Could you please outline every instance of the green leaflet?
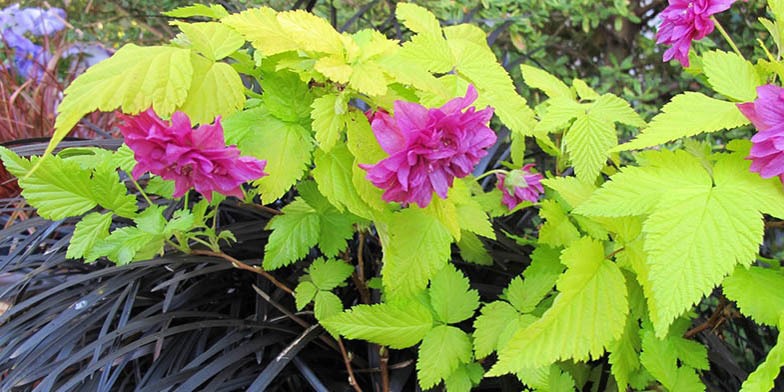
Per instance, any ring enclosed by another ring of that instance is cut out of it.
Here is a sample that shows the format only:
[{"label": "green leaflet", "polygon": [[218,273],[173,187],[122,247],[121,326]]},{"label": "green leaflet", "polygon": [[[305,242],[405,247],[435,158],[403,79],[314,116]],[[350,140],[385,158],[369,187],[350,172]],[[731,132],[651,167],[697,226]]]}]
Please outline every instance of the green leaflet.
[{"label": "green leaflet", "polygon": [[[774,386],[774,382],[778,375],[782,366],[784,366],[784,334],[780,333],[776,344],[769,352],[764,362],[758,366],[756,370],[750,374],[746,381],[742,384],[741,392],[759,392],[772,390]],[[778,323],[780,332],[784,326],[784,315],[782,315]]]},{"label": "green leaflet", "polygon": [[577,229],[571,222],[560,204],[553,200],[545,200],[541,202],[540,216],[547,221],[540,227],[539,242],[556,247],[561,246],[567,246],[574,241],[580,238],[580,234]]},{"label": "green leaflet", "polygon": [[78,258],[85,257],[85,261],[90,262],[96,259],[90,256],[92,249],[96,242],[105,238],[109,235],[109,228],[112,221],[112,216],[110,213],[104,214],[94,213],[90,213],[83,218],[80,222],[75,225],[75,229],[67,250],[66,257],[74,259]]},{"label": "green leaflet", "polygon": [[321,290],[331,290],[336,287],[348,278],[352,274],[354,270],[353,266],[339,261],[318,259],[313,262],[309,268],[309,274],[314,285]]},{"label": "green leaflet", "polygon": [[433,327],[433,319],[429,309],[416,301],[389,303],[370,305],[359,305],[322,321],[322,323],[326,328],[350,339],[361,339],[398,349],[412,346],[418,343]]},{"label": "green leaflet", "polygon": [[696,135],[705,132],[713,132],[725,129],[732,129],[749,123],[748,119],[740,112],[734,103],[714,99],[700,93],[688,92],[676,96],[662,108],[662,113],[654,117],[646,128],[633,140],[612,149],[611,152],[638,149],[654,146],[684,137]]},{"label": "green leaflet", "polygon": [[574,95],[568,86],[556,77],[538,68],[523,64],[520,66],[523,78],[526,84],[531,87],[541,90],[550,98],[563,97],[573,99]]},{"label": "green leaflet", "polygon": [[197,23],[189,23],[177,22],[176,24],[185,35],[196,50],[212,61],[217,61],[223,59],[242,47],[245,42],[244,38],[238,33],[223,24],[215,22]]},{"label": "green leaflet", "polygon": [[628,308],[624,278],[616,265],[605,258],[602,244],[585,236],[562,252],[561,262],[569,268],[557,281],[558,295],[550,308],[537,320],[525,328],[518,330],[508,344],[499,351],[499,359],[487,375],[499,375],[523,369],[547,365],[559,360],[567,359],[584,360],[601,356],[606,346],[622,335]]},{"label": "green leaflet", "polygon": [[458,271],[451,265],[447,265],[433,277],[430,284],[429,293],[431,305],[439,321],[449,324],[457,323],[472,317],[476,309],[479,305],[479,296],[477,291],[470,289],[469,281],[462,273]]},{"label": "green leaflet", "polygon": [[742,313],[758,323],[774,326],[778,324],[779,318],[784,310],[784,292],[778,289],[784,286],[784,275],[778,271],[755,266],[747,267],[738,266],[733,273],[726,278],[722,284],[724,293],[728,298],[737,303]]},{"label": "green leaflet", "polygon": [[649,166],[625,168],[574,211],[578,214],[600,216],[618,216],[649,215],[644,222],[647,280],[650,284],[649,303],[657,336],[663,337],[672,321],[707,294],[733,270],[737,264],[747,265],[753,261],[763,234],[761,213],[780,214],[784,193],[779,184],[762,179],[748,171],[748,162],[739,154],[721,155],[713,168],[713,179],[697,159],[684,151],[670,152],[649,152],[645,156]]},{"label": "green leaflet", "polygon": [[315,167],[311,172],[322,194],[341,212],[346,209],[352,213],[364,218],[372,219],[374,215],[372,209],[362,198],[354,185],[353,167],[355,159],[345,144],[341,144],[326,152],[320,149],[316,151],[314,158]]},{"label": "green leaflet", "polygon": [[417,362],[416,366],[419,384],[423,389],[428,389],[434,386],[442,380],[449,377],[458,367],[462,363],[470,362],[472,355],[472,346],[469,336],[461,330],[453,326],[441,325],[434,328],[425,335],[419,349]]},{"label": "green leaflet", "polygon": [[313,120],[313,126],[316,140],[323,151],[329,152],[338,141],[345,126],[346,120],[344,116],[348,111],[347,104],[344,97],[340,95],[325,95],[318,98],[313,102],[311,116]]},{"label": "green leaflet", "polygon": [[193,124],[201,124],[212,123],[217,116],[224,116],[232,114],[240,110],[245,102],[244,87],[238,73],[228,64],[209,60],[199,55],[191,54],[191,61],[193,72],[193,81],[188,90],[187,97],[177,109],[186,113]]},{"label": "green leaflet", "polygon": [[762,83],[757,72],[752,64],[736,54],[718,50],[714,50],[703,54],[702,57],[704,74],[708,77],[708,81],[715,91],[733,100],[743,102],[753,101],[757,97],[756,88]]}]

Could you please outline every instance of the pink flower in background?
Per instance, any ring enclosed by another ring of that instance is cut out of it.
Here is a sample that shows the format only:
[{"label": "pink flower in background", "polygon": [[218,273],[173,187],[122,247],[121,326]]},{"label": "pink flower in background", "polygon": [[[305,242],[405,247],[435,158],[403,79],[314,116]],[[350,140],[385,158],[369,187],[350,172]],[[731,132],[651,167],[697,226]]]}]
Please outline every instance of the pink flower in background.
[{"label": "pink flower in background", "polygon": [[665,62],[675,58],[685,67],[689,67],[689,51],[692,40],[699,40],[711,33],[715,29],[711,16],[729,9],[736,0],[669,0],[669,5],[659,16],[662,20],[657,33],[657,44],[673,45],[664,54],[663,58]]},{"label": "pink flower in background", "polygon": [[761,177],[766,178],[777,176],[784,182],[784,88],[772,85],[757,86],[758,97],[754,102],[737,104],[742,113],[751,121],[758,131],[751,139],[753,143],[750,154],[746,159],[752,160],[750,171],[759,173]]},{"label": "pink flower in background", "polygon": [[524,201],[537,202],[540,196],[544,191],[541,181],[544,177],[540,173],[533,174],[529,171],[535,164],[527,164],[520,169],[510,171],[508,175],[500,174],[496,174],[497,182],[497,188],[503,192],[503,203],[511,210]]},{"label": "pink flower in background", "polygon": [[460,178],[467,176],[479,160],[488,153],[485,149],[495,144],[496,135],[487,125],[493,113],[493,109],[488,107],[479,111],[469,106],[479,97],[473,85],[469,85],[466,96],[453,99],[440,108],[428,109],[416,103],[398,101],[394,102],[394,116],[390,116],[385,110],[379,110],[369,116],[374,134],[380,145],[390,156],[373,165],[359,165],[368,172],[366,178],[376,186],[385,190],[383,197],[387,202],[415,203],[424,208],[430,203],[434,191],[440,197],[445,199],[455,177]]},{"label": "pink flower in background", "polygon": [[206,198],[211,201],[212,191],[231,196],[244,197],[239,185],[245,182],[268,175],[262,171],[267,163],[252,157],[240,157],[240,153],[236,146],[226,146],[219,116],[213,125],[202,125],[193,130],[188,116],[181,112],[175,112],[170,123],[159,118],[151,109],[134,116],[120,115],[124,122],[120,129],[125,139],[125,143],[134,151],[137,163],[131,174],[137,179],[143,174],[148,171],[167,180],[174,180],[175,184],[174,198],[178,198],[184,195],[189,189],[194,188]]}]

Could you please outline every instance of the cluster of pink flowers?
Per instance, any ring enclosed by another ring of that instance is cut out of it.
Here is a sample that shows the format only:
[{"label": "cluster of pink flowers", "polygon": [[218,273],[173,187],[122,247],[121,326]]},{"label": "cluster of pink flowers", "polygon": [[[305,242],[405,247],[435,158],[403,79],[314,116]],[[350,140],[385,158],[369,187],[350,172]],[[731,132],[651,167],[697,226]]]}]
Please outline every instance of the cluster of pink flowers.
[{"label": "cluster of pink flowers", "polygon": [[766,178],[777,176],[784,182],[784,88],[772,85],[757,86],[758,97],[754,102],[737,104],[742,113],[751,121],[758,131],[751,139],[753,145],[747,158],[753,161],[749,170],[759,173],[761,177]]},{"label": "cluster of pink flowers", "polygon": [[187,115],[181,112],[173,113],[170,123],[161,119],[151,109],[134,116],[120,115],[125,122],[120,127],[126,143],[134,152],[137,164],[132,171],[133,177],[137,179],[148,171],[167,180],[175,180],[174,198],[179,198],[192,188],[203,195],[207,200],[211,200],[212,192],[216,191],[224,195],[244,197],[240,186],[244,182],[257,179],[267,175],[263,170],[267,162],[251,157],[241,157],[236,146],[226,146],[219,116],[213,125],[202,125],[194,130]]},{"label": "cluster of pink flowers", "polygon": [[497,182],[497,188],[503,192],[503,203],[511,210],[524,201],[537,202],[544,190],[540,180],[544,179],[543,175],[538,173],[532,174],[530,170],[535,164],[527,164],[520,169],[511,171],[506,174],[496,174]]},{"label": "cluster of pink flowers", "polygon": [[473,86],[469,86],[465,97],[455,98],[439,108],[429,109],[415,103],[400,101],[394,102],[394,116],[381,109],[369,115],[373,131],[380,145],[390,156],[375,164],[359,166],[368,172],[366,178],[376,186],[384,190],[383,200],[405,203],[416,203],[422,208],[431,203],[433,192],[445,199],[454,179],[467,176],[482,157],[487,154],[486,149],[495,143],[496,135],[487,125],[494,111],[490,107],[477,111],[470,106],[478,97],[477,92]]},{"label": "cluster of pink flowers", "polygon": [[685,67],[689,67],[689,52],[692,40],[701,40],[715,29],[711,16],[729,9],[736,0],[669,0],[669,5],[659,16],[662,20],[657,33],[657,44],[672,45],[664,54],[663,58],[664,62],[675,58]]}]

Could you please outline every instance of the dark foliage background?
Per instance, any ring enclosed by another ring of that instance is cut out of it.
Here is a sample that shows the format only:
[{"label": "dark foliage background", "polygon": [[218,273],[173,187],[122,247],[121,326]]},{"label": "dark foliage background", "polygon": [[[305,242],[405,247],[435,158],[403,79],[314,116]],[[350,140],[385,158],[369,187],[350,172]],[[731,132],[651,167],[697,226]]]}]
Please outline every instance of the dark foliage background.
[{"label": "dark foliage background", "polygon": [[[259,275],[238,269],[222,258],[167,253],[164,257],[117,267],[104,261],[91,264],[65,259],[65,250],[74,228],[71,220],[52,222],[37,218],[18,196],[0,200],[0,299],[11,307],[0,315],[0,391],[214,391],[257,390],[284,391],[350,391],[337,342],[316,325],[311,311],[296,312],[292,297]],[[497,55],[516,80],[521,94],[535,104],[540,98],[521,83],[517,66],[522,63],[536,65],[567,80],[578,76],[601,92],[610,91],[629,100],[648,118],[676,92],[701,89],[699,83],[677,65],[665,64],[660,60],[663,49],[654,45],[655,15],[666,6],[666,0],[532,0],[436,1],[418,1],[437,14],[444,24],[471,22],[484,28]],[[741,317],[718,290],[698,306],[692,336],[708,347],[711,369],[702,378],[711,391],[735,391],[776,341],[776,332]],[[160,11],[191,3],[183,0],[75,0],[50,3],[67,9],[71,25],[64,38],[103,41],[109,48],[128,42],[155,44],[174,35]],[[541,223],[535,210],[529,209],[494,221],[499,240],[485,243],[495,262],[487,267],[463,263],[455,252],[455,262],[486,301],[495,299],[508,282],[528,265],[531,248],[525,243]],[[231,11],[262,4],[279,9],[303,8],[329,19],[336,27],[349,31],[373,27],[395,38],[408,35],[392,17],[396,1],[252,0],[217,0]],[[390,391],[415,391],[415,350],[398,350],[380,358],[377,347],[360,342],[345,341],[354,371],[363,390],[380,391],[382,362],[388,366]],[[219,227],[233,231],[238,241],[224,252],[248,264],[259,264],[267,233],[263,229],[275,211],[227,201],[220,206]],[[761,30],[755,19],[764,13],[764,0],[741,2],[719,17],[747,53],[754,51],[753,39]],[[381,249],[374,235],[353,238],[349,248],[356,252],[362,240],[368,277],[378,276]],[[120,141],[111,138],[111,122],[105,120],[94,133],[81,135],[63,145],[91,145],[116,148]],[[601,371],[597,377],[584,376],[584,391],[614,390],[607,361],[592,363]],[[517,392],[523,387],[514,377],[486,379],[476,390]],[[35,135],[18,136],[10,145],[22,155],[43,152],[42,140],[26,139]],[[762,255],[778,259],[784,246],[778,227],[771,227]],[[480,169],[493,168],[508,156],[508,145],[502,137]],[[305,263],[273,272],[276,278],[289,287],[294,287]],[[350,284],[338,293],[347,307],[359,302],[356,288]],[[541,166],[552,166],[534,144],[526,154]],[[34,130],[48,136],[50,125],[41,124]],[[705,40],[699,46],[722,46],[724,42]],[[41,5],[38,1],[22,1],[29,5]],[[281,208],[288,199],[270,207]]]}]

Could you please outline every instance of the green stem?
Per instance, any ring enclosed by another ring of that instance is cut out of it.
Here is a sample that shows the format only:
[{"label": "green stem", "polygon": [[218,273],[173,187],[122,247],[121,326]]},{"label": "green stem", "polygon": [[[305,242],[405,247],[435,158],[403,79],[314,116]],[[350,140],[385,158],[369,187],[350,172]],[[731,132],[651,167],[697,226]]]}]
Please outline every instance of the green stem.
[{"label": "green stem", "polygon": [[206,246],[215,252],[219,252],[220,250],[221,249],[216,249],[214,244],[208,243],[208,242],[196,237],[192,237],[191,240]]},{"label": "green stem", "polygon": [[720,32],[725,39],[732,48],[736,54],[745,59],[743,55],[732,39],[723,27],[715,17],[716,16],[711,16],[711,19],[716,27]]},{"label": "green stem", "polygon": [[154,204],[152,202],[150,199],[139,184],[138,183],[133,177],[131,174],[126,172],[132,182],[139,191],[140,193],[150,206]]},{"label": "green stem", "polygon": [[263,99],[263,96],[247,88],[245,88],[245,94],[250,97],[259,99]]},{"label": "green stem", "polygon": [[181,252],[186,254],[190,253],[190,250],[185,248],[180,245],[175,243],[169,239],[164,240],[170,245]]},{"label": "green stem", "polygon": [[495,169],[484,173],[476,178],[475,180],[477,181],[492,174],[504,174],[508,173],[508,171],[503,169]]}]

